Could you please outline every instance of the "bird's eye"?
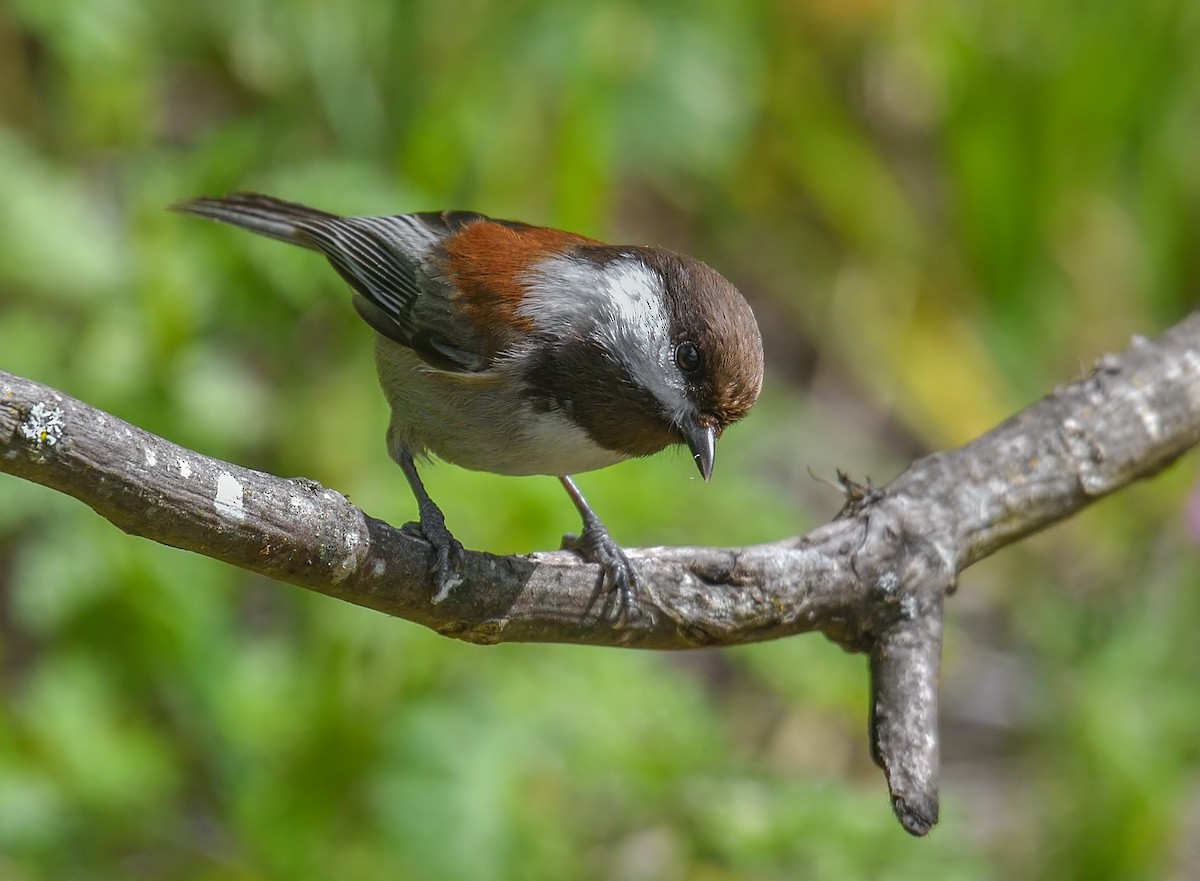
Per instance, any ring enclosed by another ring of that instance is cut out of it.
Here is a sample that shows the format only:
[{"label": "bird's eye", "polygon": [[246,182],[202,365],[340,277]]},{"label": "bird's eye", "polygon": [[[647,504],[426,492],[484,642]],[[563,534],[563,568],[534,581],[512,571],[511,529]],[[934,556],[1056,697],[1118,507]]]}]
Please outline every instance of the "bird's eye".
[{"label": "bird's eye", "polygon": [[695,373],[700,367],[702,362],[700,349],[697,344],[691,341],[683,341],[676,346],[674,354],[676,363],[680,370],[687,374]]}]

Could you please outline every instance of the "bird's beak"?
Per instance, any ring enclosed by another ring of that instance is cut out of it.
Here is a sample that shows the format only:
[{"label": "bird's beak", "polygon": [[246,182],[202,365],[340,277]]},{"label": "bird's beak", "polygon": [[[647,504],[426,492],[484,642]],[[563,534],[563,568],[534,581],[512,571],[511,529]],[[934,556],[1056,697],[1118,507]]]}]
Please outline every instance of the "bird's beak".
[{"label": "bird's beak", "polygon": [[708,481],[711,476],[715,460],[716,427],[711,425],[703,425],[693,413],[685,417],[680,426],[680,430],[704,480]]}]

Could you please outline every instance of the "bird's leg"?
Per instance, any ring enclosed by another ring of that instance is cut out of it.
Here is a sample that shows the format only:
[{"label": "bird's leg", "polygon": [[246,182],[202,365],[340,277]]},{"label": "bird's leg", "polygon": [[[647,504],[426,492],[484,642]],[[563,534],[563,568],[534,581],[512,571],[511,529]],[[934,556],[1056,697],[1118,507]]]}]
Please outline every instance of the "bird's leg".
[{"label": "bird's leg", "polygon": [[596,515],[569,476],[561,476],[560,480],[582,518],[583,528],[580,536],[564,535],[563,547],[577,553],[587,561],[598,564],[601,570],[592,602],[599,596],[618,592],[618,607],[614,623],[621,628],[628,620],[634,608],[640,580],[627,556],[612,538],[606,528]]},{"label": "bird's leg", "polygon": [[409,483],[418,504],[420,530],[436,553],[436,561],[429,571],[436,574],[437,592],[433,598],[435,602],[446,598],[450,590],[460,582],[461,578],[454,572],[462,558],[463,548],[446,527],[443,513],[427,492],[418,474],[411,453],[405,449],[400,449],[395,457]]}]

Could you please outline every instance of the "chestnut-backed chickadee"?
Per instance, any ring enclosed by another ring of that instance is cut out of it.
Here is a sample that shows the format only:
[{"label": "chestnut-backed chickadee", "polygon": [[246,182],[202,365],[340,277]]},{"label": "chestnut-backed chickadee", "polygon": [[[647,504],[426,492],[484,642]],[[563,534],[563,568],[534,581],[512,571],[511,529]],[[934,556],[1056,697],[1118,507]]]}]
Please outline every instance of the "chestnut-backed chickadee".
[{"label": "chestnut-backed chickadee", "polygon": [[619,591],[618,621],[630,610],[638,580],[631,565],[568,476],[655,453],[672,444],[687,444],[704,480],[711,476],[717,437],[750,410],[762,387],[763,363],[760,333],[749,305],[725,278],[700,261],[659,248],[609,245],[576,234],[459,211],[381,216],[343,217],[256,193],[185,201],[173,207],[320,252],[352,287],[356,311],[378,333],[375,351],[380,383],[392,409],[386,444],[417,497],[421,531],[435,550],[439,598],[458,582],[453,573],[462,550],[419,479],[413,457],[431,453],[465,468],[509,475],[545,474],[559,477],[584,521],[581,535],[567,544],[601,569],[598,591]]}]

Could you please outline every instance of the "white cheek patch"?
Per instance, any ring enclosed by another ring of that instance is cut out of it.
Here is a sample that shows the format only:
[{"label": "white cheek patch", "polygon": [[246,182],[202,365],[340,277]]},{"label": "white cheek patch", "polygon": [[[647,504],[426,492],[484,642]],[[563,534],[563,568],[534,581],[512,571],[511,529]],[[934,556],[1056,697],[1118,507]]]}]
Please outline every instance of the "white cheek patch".
[{"label": "white cheek patch", "polygon": [[631,378],[658,398],[669,412],[683,412],[687,405],[683,381],[671,363],[670,340],[670,322],[663,303],[663,279],[642,261],[631,258],[619,259],[602,266],[565,256],[556,256],[541,262],[528,278],[532,295],[526,298],[519,311],[542,331],[562,335],[586,335],[597,341],[623,362]]},{"label": "white cheek patch", "polygon": [[686,398],[682,380],[671,362],[671,324],[663,304],[662,278],[638,261],[621,261],[609,265],[603,274],[605,280],[607,299],[603,320],[593,328],[592,336],[619,357],[636,383],[653,394],[669,412],[683,412],[686,408]]},{"label": "white cheek patch", "polygon": [[612,317],[618,327],[643,340],[663,340],[668,332],[668,321],[662,305],[662,282],[658,275],[639,262],[621,261],[608,266],[602,273]]},{"label": "white cheek patch", "polygon": [[616,326],[658,337],[666,334],[668,322],[661,302],[662,282],[658,275],[640,262],[628,259],[617,261],[602,267],[566,256],[555,256],[542,261],[528,277],[532,295],[526,298],[517,312],[533,321],[539,329],[553,332],[586,331],[592,334]]}]

